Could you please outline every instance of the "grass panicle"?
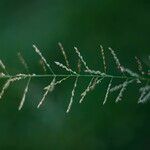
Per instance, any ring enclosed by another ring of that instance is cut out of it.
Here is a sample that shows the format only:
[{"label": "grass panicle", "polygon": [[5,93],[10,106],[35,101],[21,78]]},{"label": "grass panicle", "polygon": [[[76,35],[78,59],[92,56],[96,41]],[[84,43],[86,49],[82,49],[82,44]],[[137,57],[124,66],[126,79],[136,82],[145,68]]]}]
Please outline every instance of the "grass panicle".
[{"label": "grass panicle", "polygon": [[[52,80],[48,85],[43,88],[44,93],[42,97],[37,106],[37,109],[41,107],[45,101],[49,93],[53,92],[57,86],[61,84],[68,79],[75,78],[71,95],[69,103],[67,107],[66,113],[70,113],[75,98],[76,92],[77,87],[80,85],[79,78],[86,80],[87,78],[89,81],[88,85],[84,88],[82,93],[80,94],[80,98],[79,103],[82,103],[85,99],[89,92],[92,92],[96,87],[98,85],[105,79],[109,79],[109,83],[108,83],[105,96],[103,102],[103,106],[107,102],[109,97],[112,92],[119,92],[116,98],[115,102],[120,102],[124,97],[125,92],[130,84],[138,84],[139,90],[139,96],[138,103],[144,103],[150,100],[150,69],[143,71],[144,65],[138,57],[134,57],[136,62],[138,71],[136,72],[122,65],[116,53],[112,48],[108,48],[111,55],[117,67],[121,71],[121,75],[106,74],[109,67],[106,62],[105,53],[104,47],[100,46],[100,51],[102,59],[100,59],[103,64],[103,70],[97,70],[89,67],[87,61],[83,57],[78,48],[74,46],[75,53],[78,57],[76,66],[76,69],[72,69],[71,64],[68,59],[67,53],[66,53],[64,48],[60,42],[58,44],[64,58],[65,64],[58,61],[53,62],[57,67],[57,68],[66,72],[65,74],[54,73],[54,71],[42,53],[37,47],[36,45],[33,45],[34,50],[40,57],[40,64],[44,70],[44,74],[37,74],[29,72],[29,67],[21,53],[18,53],[19,60],[25,69],[27,73],[20,73],[13,75],[9,74],[5,65],[0,58],[0,79],[4,79],[6,80],[0,92],[0,99],[2,99],[6,91],[14,82],[19,81],[24,79],[28,79],[27,83],[24,90],[18,109],[19,111],[23,108],[29,89],[30,84],[32,78],[44,78],[48,77]],[[115,84],[114,80],[121,80],[122,84]],[[47,69],[49,69],[51,73],[47,73]],[[150,63],[150,55],[149,57],[149,65]]]}]

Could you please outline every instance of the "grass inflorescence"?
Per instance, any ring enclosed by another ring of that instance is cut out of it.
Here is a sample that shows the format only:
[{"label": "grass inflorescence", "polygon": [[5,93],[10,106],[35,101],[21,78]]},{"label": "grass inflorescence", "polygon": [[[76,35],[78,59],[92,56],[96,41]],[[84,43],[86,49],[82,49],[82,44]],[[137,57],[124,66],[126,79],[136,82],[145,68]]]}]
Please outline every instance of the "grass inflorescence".
[{"label": "grass inflorescence", "polygon": [[[36,54],[39,55],[40,59],[40,63],[45,73],[45,74],[41,74],[29,73],[29,68],[25,60],[21,54],[22,53],[18,53],[18,56],[20,61],[24,67],[26,71],[26,75],[25,73],[21,73],[14,75],[9,74],[5,65],[1,59],[0,62],[0,67],[2,71],[1,73],[0,71],[0,79],[6,79],[6,81],[3,86],[0,92],[0,99],[2,99],[4,95],[6,90],[9,88],[10,84],[12,84],[17,81],[24,79],[28,79],[28,80],[23,93],[18,109],[20,111],[23,107],[25,102],[26,96],[28,92],[31,80],[34,78],[40,78],[51,77],[53,78],[51,82],[43,88],[44,92],[44,93],[42,97],[37,106],[37,108],[40,108],[46,99],[46,98],[50,92],[53,92],[56,86],[62,83],[70,78],[75,78],[72,91],[71,94],[70,101],[67,108],[66,113],[69,113],[72,107],[72,105],[74,101],[74,97],[76,93],[76,89],[79,83],[79,78],[82,78],[81,77],[85,79],[90,78],[90,80],[88,84],[81,94],[80,97],[79,103],[82,103],[85,99],[89,92],[92,92],[96,87],[98,85],[107,78],[110,80],[107,87],[105,96],[103,102],[103,106],[107,102],[110,93],[117,91],[119,91],[119,93],[115,101],[116,103],[122,100],[124,93],[127,89],[128,86],[134,83],[138,84],[140,85],[139,89],[139,93],[140,95],[138,101],[138,103],[143,103],[147,102],[150,98],[150,73],[149,68],[147,71],[143,70],[143,64],[141,60],[137,57],[135,57],[138,72],[135,72],[121,64],[119,59],[117,55],[113,49],[109,47],[108,49],[110,52],[118,70],[120,71],[120,75],[112,75],[107,73],[107,66],[104,48],[100,45],[101,60],[102,58],[103,67],[103,71],[94,69],[89,67],[86,60],[85,60],[77,47],[74,47],[75,52],[78,58],[77,69],[77,71],[72,69],[65,50],[61,43],[58,43],[59,46],[65,61],[65,64],[61,63],[62,62],[56,61],[54,62],[56,66],[60,69],[66,71],[66,74],[59,74],[55,73],[51,66],[36,45],[33,45],[33,48]],[[116,79],[124,80],[121,84],[115,85],[112,82]],[[51,72],[50,74],[46,74],[47,70]],[[58,77],[62,79],[57,80]],[[81,70],[85,71],[84,72],[83,74]],[[149,58],[149,63],[150,61],[150,56]],[[145,84],[144,86],[142,85]]]}]

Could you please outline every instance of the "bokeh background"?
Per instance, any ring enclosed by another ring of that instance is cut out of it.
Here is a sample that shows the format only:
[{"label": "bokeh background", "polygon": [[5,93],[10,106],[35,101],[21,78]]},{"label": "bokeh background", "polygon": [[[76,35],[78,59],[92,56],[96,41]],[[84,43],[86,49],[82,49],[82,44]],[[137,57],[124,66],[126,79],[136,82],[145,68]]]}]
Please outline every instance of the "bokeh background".
[{"label": "bokeh background", "polygon": [[[77,58],[72,47],[77,46],[83,55],[87,60],[88,64],[95,69],[102,69],[101,59],[99,51],[100,43],[104,46],[106,52],[108,72],[113,74],[117,71],[107,48],[110,46],[115,49],[122,63],[123,64],[136,70],[136,64],[134,60],[134,56],[139,56],[144,62],[150,51],[149,43],[150,31],[150,1],[146,0],[127,0],[125,1],[115,0],[25,0],[27,1],[20,0],[0,0],[0,58],[4,61],[8,71],[13,74],[21,72],[25,73],[25,70],[20,63],[17,57],[17,52],[21,52],[30,67],[30,72],[34,72],[38,74],[44,73],[39,63],[39,58],[34,52],[31,44],[36,44],[41,50],[44,55],[49,61],[56,72],[62,71],[52,63],[57,60],[64,62],[64,61],[58,46],[58,42],[62,43],[69,57],[72,67],[76,68]],[[19,113],[18,107],[26,81],[17,82],[9,88],[0,104],[0,150],[24,150],[28,149],[45,150],[77,150],[95,150],[99,149],[104,150],[118,150],[133,149],[139,150],[149,149],[150,137],[150,119],[149,115],[150,111],[150,104],[148,103],[141,105],[136,104],[139,96],[138,85],[133,85],[129,87],[124,96],[122,102],[115,104],[115,97],[117,93],[110,96],[106,105],[102,105],[106,90],[108,81],[106,79],[93,93],[89,93],[83,104],[78,104],[80,94],[87,84],[90,79],[81,79],[78,87],[73,106],[69,114],[65,113],[69,100],[74,79],[70,79],[60,86],[57,87],[53,93],[49,95],[42,107],[38,110],[36,107],[43,93],[43,87],[49,83],[51,79],[33,79],[30,85],[30,89],[23,109]],[[4,81],[1,80],[0,84],[2,88]],[[114,81],[118,83],[121,81]]]}]

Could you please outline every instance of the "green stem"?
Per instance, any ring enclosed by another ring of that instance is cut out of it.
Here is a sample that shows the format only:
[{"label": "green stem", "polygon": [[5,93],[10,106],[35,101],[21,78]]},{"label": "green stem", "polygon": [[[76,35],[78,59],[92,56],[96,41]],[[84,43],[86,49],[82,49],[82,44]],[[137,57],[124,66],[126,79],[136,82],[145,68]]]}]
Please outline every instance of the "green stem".
[{"label": "green stem", "polygon": [[28,77],[35,78],[39,78],[54,77],[78,77],[76,76],[81,77],[103,77],[107,78],[122,79],[137,79],[141,80],[150,81],[150,78],[140,77],[123,76],[109,75],[110,74],[102,75],[97,75],[91,74],[87,75],[79,74],[75,75],[77,74],[70,74],[72,75],[68,74],[43,74],[45,75],[37,74],[18,74],[14,75],[9,75],[1,76],[0,79],[12,78],[19,77],[30,78]]}]

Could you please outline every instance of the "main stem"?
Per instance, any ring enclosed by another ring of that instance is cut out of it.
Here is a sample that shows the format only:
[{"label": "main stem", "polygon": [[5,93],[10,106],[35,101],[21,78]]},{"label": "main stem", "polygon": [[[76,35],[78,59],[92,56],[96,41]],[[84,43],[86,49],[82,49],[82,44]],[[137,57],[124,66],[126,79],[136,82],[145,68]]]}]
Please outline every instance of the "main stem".
[{"label": "main stem", "polygon": [[45,75],[37,74],[18,74],[14,75],[10,75],[0,76],[0,80],[2,77],[3,79],[10,78],[20,77],[27,78],[31,77],[32,78],[41,78],[56,77],[103,77],[107,78],[122,79],[133,79],[137,80],[135,79],[139,80],[137,79],[141,80],[150,81],[150,78],[140,77],[123,76],[109,75],[110,74],[102,75],[97,75],[91,74],[87,75],[79,74],[43,74]]}]

